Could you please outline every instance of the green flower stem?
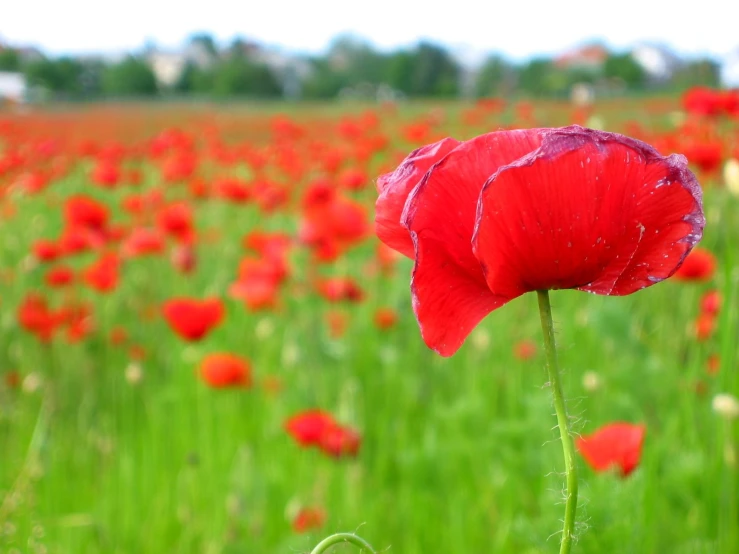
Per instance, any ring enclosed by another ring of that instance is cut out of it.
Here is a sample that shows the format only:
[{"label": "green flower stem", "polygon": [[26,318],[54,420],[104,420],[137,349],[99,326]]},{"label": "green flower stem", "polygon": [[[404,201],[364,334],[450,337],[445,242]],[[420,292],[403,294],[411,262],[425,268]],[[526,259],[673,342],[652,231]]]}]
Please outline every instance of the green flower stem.
[{"label": "green flower stem", "polygon": [[375,550],[363,539],[357,535],[352,533],[338,533],[328,537],[322,541],[312,550],[311,554],[321,554],[328,551],[332,546],[341,543],[349,543],[360,548],[362,552],[366,551],[370,554],[376,554]]},{"label": "green flower stem", "polygon": [[537,291],[538,302],[546,352],[548,376],[552,390],[555,410],[563,448],[566,472],[566,482],[567,486],[564,524],[560,547],[560,554],[568,554],[571,548],[574,532],[578,493],[578,487],[574,443],[570,432],[564,397],[562,391],[554,337],[554,333],[549,296],[547,289]]}]

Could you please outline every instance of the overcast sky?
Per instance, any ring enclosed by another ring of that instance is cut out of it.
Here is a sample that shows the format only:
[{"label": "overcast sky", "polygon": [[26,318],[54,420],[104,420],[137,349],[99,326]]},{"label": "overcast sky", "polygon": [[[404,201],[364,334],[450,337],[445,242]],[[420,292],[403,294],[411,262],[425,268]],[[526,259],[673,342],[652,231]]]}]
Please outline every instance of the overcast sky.
[{"label": "overcast sky", "polygon": [[114,53],[140,48],[148,39],[166,48],[176,48],[193,31],[208,31],[225,44],[237,35],[291,51],[321,53],[336,34],[351,32],[370,39],[378,48],[391,48],[411,44],[422,38],[435,40],[470,54],[495,50],[515,59],[523,59],[532,55],[557,53],[588,40],[600,39],[617,50],[644,41],[663,43],[684,54],[709,54],[721,57],[739,48],[739,3],[734,0],[667,1],[661,0],[572,1],[560,0],[454,0],[443,2],[408,0],[257,0],[204,0],[189,2],[185,0],[128,0],[121,2],[94,0],[7,0],[0,16],[0,41],[18,45],[33,45],[53,54],[93,52]]}]

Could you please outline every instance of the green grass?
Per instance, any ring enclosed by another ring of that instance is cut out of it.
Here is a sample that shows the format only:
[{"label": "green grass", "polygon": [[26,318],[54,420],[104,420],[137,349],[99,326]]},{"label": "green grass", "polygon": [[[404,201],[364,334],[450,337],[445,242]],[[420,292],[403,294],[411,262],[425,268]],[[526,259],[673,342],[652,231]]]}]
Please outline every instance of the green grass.
[{"label": "green grass", "polygon": [[[487,317],[455,357],[442,359],[422,344],[409,299],[410,260],[401,261],[392,276],[374,276],[368,267],[377,241],[372,237],[329,270],[358,278],[368,294],[365,303],[340,307],[351,323],[341,339],[330,338],[324,316],[332,307],[305,289],[308,256],[296,253],[293,276],[277,312],[249,313],[235,300],[227,300],[227,322],[200,344],[186,346],[160,319],[142,323],[134,308],[179,294],[225,296],[240,256],[239,238],[252,227],[296,229],[290,213],[263,222],[256,210],[208,202],[197,209],[198,228],[218,227],[224,234],[216,246],[200,246],[198,273],[188,278],[175,273],[164,258],[126,264],[120,288],[111,297],[80,292],[95,302],[98,331],[83,343],[41,345],[18,328],[14,310],[25,291],[41,286],[43,270],[22,265],[33,239],[57,233],[60,215],[41,196],[16,198],[17,216],[0,222],[0,263],[16,277],[0,287],[0,370],[36,375],[42,384],[32,392],[0,386],[0,553],[305,553],[331,532],[356,530],[378,549],[405,554],[557,552],[562,513],[563,464],[541,347],[533,361],[516,360],[511,345],[524,338],[541,342],[535,294],[525,295]],[[720,189],[709,189],[705,199],[709,219],[703,243],[721,261],[714,283],[699,285],[668,281],[626,298],[599,297],[575,291],[554,291],[552,298],[564,387],[575,431],[585,433],[614,420],[646,423],[647,433],[640,467],[627,479],[592,472],[578,456],[581,480],[576,553],[730,553],[739,551],[739,482],[737,478],[737,428],[711,411],[711,400],[717,392],[739,393],[737,376],[737,248],[739,202]],[[362,446],[357,459],[332,460],[316,450],[301,450],[284,430],[284,421],[299,410],[321,407],[362,432]],[[284,387],[276,394],[257,386],[247,390],[212,391],[194,373],[202,355],[224,349],[250,358],[256,381],[277,377]],[[696,343],[691,330],[701,293],[715,285],[725,299],[716,337]],[[143,379],[136,385],[126,381],[127,353],[109,344],[106,333],[119,323],[150,353],[141,364]],[[299,505],[323,506],[327,524],[303,536],[292,532],[289,514]],[[393,306],[401,317],[397,326],[381,332],[372,323],[375,308]],[[51,187],[59,196],[90,188],[81,170]],[[723,361],[717,376],[706,373],[706,358],[719,353]],[[596,374],[601,385],[590,391],[582,381],[587,371]],[[123,193],[90,191],[113,206]]]}]

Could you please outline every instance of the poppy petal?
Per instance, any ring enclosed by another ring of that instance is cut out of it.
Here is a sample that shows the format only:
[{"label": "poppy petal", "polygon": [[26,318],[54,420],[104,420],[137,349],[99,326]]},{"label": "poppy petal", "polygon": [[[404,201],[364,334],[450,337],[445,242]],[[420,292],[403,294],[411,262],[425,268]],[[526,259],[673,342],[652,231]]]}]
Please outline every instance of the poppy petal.
[{"label": "poppy petal", "polygon": [[375,222],[377,236],[386,244],[409,258],[414,258],[414,247],[408,231],[401,224],[401,217],[408,195],[421,179],[431,166],[442,158],[460,143],[456,139],[446,138],[438,142],[418,149],[409,154],[394,172],[380,176],[377,181],[377,189],[380,194],[376,203],[376,215]]},{"label": "poppy petal", "polygon": [[535,290],[573,288],[606,295],[623,295],[632,293],[669,277],[700,238],[705,223],[701,209],[701,191],[683,157],[675,155],[665,158],[645,143],[619,135],[573,126],[548,132],[538,150],[501,169],[486,182],[480,197],[473,249],[483,267],[488,285],[494,294],[512,296]]},{"label": "poppy petal", "polygon": [[577,447],[583,457],[595,471],[605,471],[614,466],[618,467],[622,477],[628,476],[639,464],[646,429],[644,425],[638,425],[622,422],[615,422],[602,427],[590,436],[584,436],[577,439]]},{"label": "poppy petal", "polygon": [[434,165],[411,193],[406,204],[403,220],[415,243],[415,263],[411,285],[414,309],[425,343],[443,356],[451,356],[461,345],[473,328],[489,313],[515,297],[491,293],[486,284],[482,268],[472,252],[470,245],[475,224],[477,199],[483,184],[501,165],[509,163],[536,148],[539,144],[542,129],[505,131],[489,133],[463,143]]}]

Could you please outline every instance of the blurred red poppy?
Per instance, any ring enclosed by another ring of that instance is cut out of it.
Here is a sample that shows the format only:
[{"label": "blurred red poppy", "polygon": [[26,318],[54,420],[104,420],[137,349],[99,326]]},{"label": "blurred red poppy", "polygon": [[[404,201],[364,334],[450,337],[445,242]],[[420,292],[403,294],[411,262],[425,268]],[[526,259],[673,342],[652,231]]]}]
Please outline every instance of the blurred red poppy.
[{"label": "blurred red poppy", "polygon": [[346,456],[357,456],[361,443],[361,437],[356,431],[344,426],[334,425],[326,428],[320,437],[318,447],[325,453],[333,457],[338,458]]},{"label": "blurred red poppy", "polygon": [[326,430],[336,425],[332,416],[328,413],[321,410],[315,409],[300,413],[290,418],[287,422],[285,427],[288,432],[300,445],[305,447],[319,444],[321,438]]},{"label": "blurred red poppy", "polygon": [[721,293],[717,290],[713,289],[704,293],[701,299],[700,304],[702,313],[713,315],[718,315],[721,305]]},{"label": "blurred red poppy", "polygon": [[203,300],[188,298],[175,298],[165,302],[163,309],[163,315],[173,330],[181,337],[186,340],[196,342],[202,339],[221,322],[224,316],[224,308],[220,299],[214,298]]},{"label": "blurred red poppy", "polygon": [[[572,288],[603,295],[627,295],[672,276],[701,236],[704,223],[699,186],[683,156],[662,157],[651,146],[625,136],[572,126],[560,129],[536,129],[487,133],[447,150],[454,142],[441,142],[411,154],[395,172],[378,178],[379,197],[376,208],[376,228],[382,241],[415,260],[412,281],[413,306],[425,343],[444,356],[452,355],[484,316],[513,299],[532,290]],[[418,154],[431,168],[424,172]]]},{"label": "blurred red poppy", "polygon": [[214,353],[207,356],[200,362],[200,374],[204,382],[210,386],[215,388],[240,387],[248,387],[252,384],[250,364],[245,360],[235,355],[228,353]]},{"label": "blurred red poppy", "polygon": [[618,469],[621,476],[626,477],[635,470],[639,463],[646,429],[644,425],[637,425],[621,422],[616,422],[604,426],[589,436],[583,436],[577,439],[577,447],[585,460],[594,470],[599,472],[606,471],[614,467]]},{"label": "blurred red poppy", "polygon": [[100,292],[109,292],[115,289],[117,285],[120,264],[120,260],[117,254],[113,253],[105,253],[90,265],[83,271],[83,278],[86,284],[91,288]]},{"label": "blurred red poppy", "polygon": [[694,281],[701,282],[710,280],[713,276],[715,272],[717,263],[714,255],[709,251],[699,247],[694,249],[685,259],[683,263],[675,273],[674,278],[681,281]]},{"label": "blurred red poppy", "polygon": [[63,265],[59,265],[50,269],[45,276],[45,281],[48,286],[53,287],[64,287],[74,282],[75,276],[74,270],[71,267]]},{"label": "blurred red poppy", "polygon": [[292,522],[293,530],[297,533],[304,533],[313,529],[319,528],[324,525],[326,517],[324,511],[319,508],[313,507],[304,507],[299,510]]},{"label": "blurred red poppy", "polygon": [[397,323],[398,317],[396,312],[392,308],[386,307],[380,307],[375,311],[374,318],[374,323],[377,328],[383,330],[391,328]]}]

